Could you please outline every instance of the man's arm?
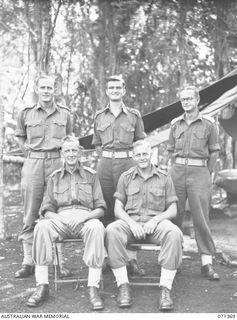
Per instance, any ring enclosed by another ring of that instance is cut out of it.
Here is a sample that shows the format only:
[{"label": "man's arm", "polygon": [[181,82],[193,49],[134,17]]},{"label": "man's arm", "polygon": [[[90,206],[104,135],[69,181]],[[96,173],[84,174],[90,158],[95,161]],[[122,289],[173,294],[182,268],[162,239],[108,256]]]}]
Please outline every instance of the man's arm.
[{"label": "man's arm", "polygon": [[17,139],[19,146],[24,155],[27,156],[27,151],[25,147],[25,143],[26,139],[27,138],[23,137],[18,136]]},{"label": "man's arm", "polygon": [[210,172],[211,173],[212,173],[218,157],[219,151],[214,151],[216,152],[212,152],[210,155],[209,160],[208,158],[208,163],[207,165]]},{"label": "man's arm", "polygon": [[115,202],[115,217],[124,221],[128,224],[133,234],[136,239],[143,239],[145,238],[145,234],[143,229],[141,225],[140,225],[130,217],[124,209],[124,206],[122,202],[118,199],[116,199]]}]

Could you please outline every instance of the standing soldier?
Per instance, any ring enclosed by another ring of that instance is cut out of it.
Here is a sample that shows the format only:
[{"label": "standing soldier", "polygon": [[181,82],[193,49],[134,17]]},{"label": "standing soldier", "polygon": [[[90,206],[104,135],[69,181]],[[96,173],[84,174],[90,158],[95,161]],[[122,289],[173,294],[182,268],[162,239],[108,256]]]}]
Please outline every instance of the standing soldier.
[{"label": "standing soldier", "polygon": [[180,93],[180,100],[185,113],[172,121],[168,145],[168,151],[173,153],[174,162],[170,173],[174,183],[178,200],[178,212],[176,220],[178,226],[182,229],[182,224],[185,211],[186,200],[188,199],[193,220],[195,232],[195,237],[199,251],[201,255],[201,275],[210,280],[219,280],[219,276],[214,270],[212,264],[212,256],[215,252],[215,246],[211,234],[209,224],[209,213],[211,194],[211,174],[217,158],[219,149],[218,132],[214,119],[199,112],[198,106],[200,99],[197,88],[193,86],[187,86]]},{"label": "standing soldier", "polygon": [[62,138],[71,133],[72,129],[70,111],[67,107],[59,105],[54,102],[54,79],[50,76],[47,75],[39,77],[36,83],[36,92],[38,96],[38,103],[34,105],[25,107],[18,115],[16,134],[20,146],[26,158],[22,171],[22,178],[21,185],[23,196],[24,211],[23,228],[19,239],[23,241],[24,260],[23,258],[22,268],[15,273],[15,278],[24,278],[33,274],[34,264],[32,260],[32,250],[33,232],[36,222],[39,217],[39,211],[43,198],[45,188],[49,175],[55,170],[61,167],[60,144]]},{"label": "standing soldier", "polygon": [[[104,222],[105,226],[114,221],[114,195],[120,175],[136,164],[132,158],[132,148],[133,142],[145,138],[144,125],[140,114],[138,110],[126,107],[123,102],[123,98],[126,92],[124,79],[120,76],[112,76],[107,79],[106,89],[106,93],[109,99],[109,103],[106,108],[98,112],[95,117],[93,143],[99,150],[99,155],[101,152],[101,157],[97,169],[104,197],[108,208],[105,214],[103,222]],[[131,259],[130,264],[132,270],[131,271],[136,273],[140,271],[138,267],[135,259]]]}]

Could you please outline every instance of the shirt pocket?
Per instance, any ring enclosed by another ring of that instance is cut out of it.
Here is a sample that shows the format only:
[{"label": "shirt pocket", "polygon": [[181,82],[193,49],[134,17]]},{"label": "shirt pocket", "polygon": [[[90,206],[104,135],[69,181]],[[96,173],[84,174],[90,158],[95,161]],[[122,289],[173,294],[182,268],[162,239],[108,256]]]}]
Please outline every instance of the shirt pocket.
[{"label": "shirt pocket", "polygon": [[92,185],[88,183],[78,183],[78,199],[81,203],[83,205],[88,208],[93,209],[93,194]]},{"label": "shirt pocket", "polygon": [[98,125],[98,131],[101,139],[102,145],[106,144],[112,141],[113,139],[113,133],[111,123],[107,123],[102,123]]},{"label": "shirt pocket", "polygon": [[184,146],[184,133],[185,133],[184,129],[177,129],[175,133],[175,148],[176,152],[178,150],[182,150]]},{"label": "shirt pocket", "polygon": [[[148,208],[154,210],[163,212],[165,209],[165,191],[160,188],[156,187],[155,189],[154,187],[149,189],[148,206]],[[156,215],[155,212],[154,215]]]},{"label": "shirt pocket", "polygon": [[62,120],[60,120],[56,119],[52,121],[52,138],[62,139],[63,138],[66,136],[66,123]]},{"label": "shirt pocket", "polygon": [[121,123],[119,129],[119,140],[120,142],[125,144],[130,145],[133,143],[134,139],[134,135],[135,129],[131,124]]},{"label": "shirt pocket", "polygon": [[127,199],[126,210],[135,211],[138,209],[139,204],[140,192],[140,188],[137,186],[130,186],[127,191]]},{"label": "shirt pocket", "polygon": [[27,121],[26,126],[27,124],[27,137],[29,141],[36,139],[41,138],[44,136],[44,130],[43,125],[41,121]]},{"label": "shirt pocket", "polygon": [[205,130],[199,130],[194,132],[193,131],[192,148],[192,149],[200,151],[205,151],[207,143],[207,131]]},{"label": "shirt pocket", "polygon": [[70,198],[69,200],[69,195],[70,191],[69,190],[69,186],[64,184],[62,184],[57,186],[53,189],[53,191],[55,200],[57,201],[58,206],[67,205],[69,204]]}]

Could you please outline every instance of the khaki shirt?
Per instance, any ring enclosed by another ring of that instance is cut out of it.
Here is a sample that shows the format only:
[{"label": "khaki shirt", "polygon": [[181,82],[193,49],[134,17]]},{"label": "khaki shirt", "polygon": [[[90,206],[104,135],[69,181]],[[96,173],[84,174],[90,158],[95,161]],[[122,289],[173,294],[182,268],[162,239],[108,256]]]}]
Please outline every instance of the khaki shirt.
[{"label": "khaki shirt", "polygon": [[25,146],[26,150],[37,151],[47,151],[58,150],[60,149],[61,139],[72,132],[72,127],[70,114],[70,110],[66,107],[59,105],[53,104],[52,108],[49,109],[48,112],[38,103],[38,104],[25,108],[19,113],[17,121],[17,127],[15,132],[16,136],[25,138]]},{"label": "khaki shirt", "polygon": [[166,210],[173,202],[177,202],[177,198],[172,180],[170,176],[160,170],[156,166],[152,165],[149,177],[145,179],[140,175],[138,167],[133,167],[121,175],[117,187],[114,197],[120,200],[125,205],[125,210],[131,217],[133,219],[138,222],[147,222],[153,217],[158,215]]},{"label": "khaki shirt", "polygon": [[121,113],[116,117],[112,114],[108,105],[104,110],[98,112],[95,118],[94,127],[94,134],[92,143],[96,146],[102,146],[103,149],[111,150],[112,149],[119,149],[124,150],[131,149],[133,142],[145,138],[144,126],[143,121],[140,114],[136,109],[128,108],[123,104]]},{"label": "khaki shirt", "polygon": [[97,175],[95,171],[86,167],[82,167],[79,163],[73,173],[70,173],[65,166],[60,169],[53,172],[50,177],[47,186],[46,194],[41,207],[41,212],[42,216],[47,211],[55,212],[56,213],[62,209],[63,207],[74,206],[82,207],[91,210],[102,207],[106,209],[106,205],[103,196],[99,180]]},{"label": "khaki shirt", "polygon": [[211,152],[220,150],[218,130],[216,125],[214,119],[208,116],[199,113],[198,118],[188,125],[183,115],[175,119],[171,122],[171,126],[168,143],[167,150],[173,153],[175,157],[194,158],[208,159]]}]

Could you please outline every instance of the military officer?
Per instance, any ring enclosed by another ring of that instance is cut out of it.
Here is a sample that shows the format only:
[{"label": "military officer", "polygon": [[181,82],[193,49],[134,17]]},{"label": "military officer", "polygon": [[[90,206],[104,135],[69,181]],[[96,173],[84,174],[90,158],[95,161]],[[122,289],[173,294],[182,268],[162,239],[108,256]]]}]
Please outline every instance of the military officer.
[{"label": "military officer", "polygon": [[58,239],[73,238],[82,238],[85,245],[83,260],[89,268],[88,283],[90,299],[92,310],[102,310],[104,306],[98,290],[101,277],[102,264],[106,254],[104,243],[105,228],[99,220],[103,215],[106,207],[98,177],[94,170],[82,166],[80,162],[81,148],[77,139],[71,136],[67,136],[63,141],[62,146],[62,154],[64,161],[62,168],[57,170],[50,176],[47,187],[46,194],[41,207],[41,214],[44,218],[39,221],[36,226],[34,231],[33,252],[33,258],[36,265],[35,270],[35,274],[37,287],[35,293],[28,299],[27,304],[30,307],[38,307],[48,299],[49,292],[48,279],[48,266],[52,261],[52,243]]},{"label": "military officer", "polygon": [[180,92],[179,96],[184,112],[184,114],[172,121],[167,149],[173,156],[173,165],[170,172],[175,188],[178,199],[178,212],[176,220],[177,225],[182,229],[182,225],[185,209],[186,200],[188,200],[193,220],[196,240],[199,251],[201,255],[201,274],[209,280],[219,280],[219,275],[214,271],[212,263],[212,256],[215,252],[215,245],[211,235],[209,223],[209,211],[211,195],[211,174],[217,158],[220,147],[219,145],[218,132],[214,119],[206,115],[202,115],[199,111],[198,105],[200,100],[199,93],[196,87],[192,86],[186,86]]},{"label": "military officer", "polygon": [[[126,92],[124,79],[120,76],[112,76],[107,79],[106,89],[106,93],[109,99],[109,103],[106,108],[98,112],[95,117],[94,128],[94,134],[92,143],[100,150],[99,152],[101,155],[97,169],[103,193],[107,206],[107,210],[103,219],[105,226],[112,222],[114,219],[114,200],[113,196],[117,186],[120,175],[134,165],[134,162],[132,158],[132,146],[133,142],[145,138],[144,125],[140,114],[138,110],[126,107],[123,102],[123,98]],[[131,272],[139,273],[141,271],[136,262],[134,252],[130,252],[130,266]]]},{"label": "military officer", "polygon": [[119,291],[117,301],[120,308],[132,306],[132,301],[127,274],[126,265],[128,257],[126,248],[127,244],[139,241],[153,243],[162,245],[158,260],[161,265],[161,275],[160,282],[161,292],[159,300],[159,309],[162,311],[168,311],[173,309],[173,303],[170,293],[177,269],[181,263],[182,257],[182,233],[178,227],[170,221],[176,216],[177,207],[176,206],[177,199],[174,187],[170,176],[165,173],[155,166],[151,164],[151,148],[149,144],[146,140],[141,140],[134,143],[133,152],[133,157],[136,162],[136,166],[123,173],[120,177],[115,195],[115,215],[118,220],[108,225],[106,229],[106,245],[108,253],[108,259],[115,277]]},{"label": "military officer", "polygon": [[46,75],[42,75],[37,79],[36,86],[36,92],[38,96],[38,103],[24,108],[18,115],[16,132],[15,133],[21,148],[26,157],[22,170],[22,176],[21,185],[23,197],[24,213],[23,224],[23,228],[19,239],[22,240],[24,256],[22,268],[15,273],[15,278],[22,278],[27,277],[33,273],[32,249],[33,233],[36,221],[39,217],[38,213],[42,202],[45,188],[49,175],[56,169],[61,166],[60,145],[61,139],[72,132],[72,128],[70,115],[70,111],[67,107],[59,105],[54,102],[54,79],[50,76]]}]

